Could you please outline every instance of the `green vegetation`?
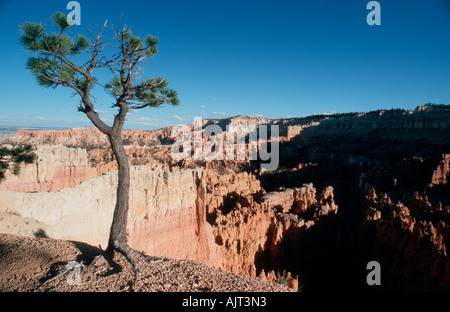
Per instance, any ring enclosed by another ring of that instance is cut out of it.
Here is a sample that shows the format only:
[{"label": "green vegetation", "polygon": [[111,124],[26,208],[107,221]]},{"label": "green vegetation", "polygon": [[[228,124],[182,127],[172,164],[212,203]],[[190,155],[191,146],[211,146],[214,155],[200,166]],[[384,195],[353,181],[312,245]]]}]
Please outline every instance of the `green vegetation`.
[{"label": "green vegetation", "polygon": [[428,103],[426,104],[425,105],[425,106],[435,108],[449,110],[450,108],[450,104],[438,104],[432,103]]},{"label": "green vegetation", "polygon": [[224,174],[225,172],[225,168],[223,164],[221,163],[219,163],[217,167],[217,169],[220,174]]},{"label": "green vegetation", "polygon": [[36,158],[36,154],[32,152],[32,149],[30,145],[18,145],[20,146],[10,148],[3,146],[0,147],[0,180],[3,179],[6,171],[11,168],[11,165],[13,165],[12,170],[13,174],[18,175],[20,172],[20,163],[30,163],[34,162]]},{"label": "green vegetation", "polygon": [[86,140],[82,139],[84,140],[80,140],[79,143],[73,144],[66,144],[64,145],[68,148],[73,148],[77,149],[78,148],[85,149],[88,151],[90,151],[96,149],[97,149],[103,150],[109,148],[111,147],[107,144],[106,146],[98,145],[91,144],[86,142]]},{"label": "green vegetation", "polygon": [[234,168],[234,172],[237,173],[241,173],[247,171],[247,167],[243,164],[239,164],[238,166]]},{"label": "green vegetation", "polygon": [[283,270],[280,274],[280,272],[278,269],[276,275],[277,279],[277,283],[280,284],[284,285],[288,287],[289,287],[289,284],[287,278],[287,274],[286,270]]},{"label": "green vegetation", "polygon": [[202,160],[197,160],[196,162],[195,160],[196,167],[205,167],[206,165],[206,161]]}]

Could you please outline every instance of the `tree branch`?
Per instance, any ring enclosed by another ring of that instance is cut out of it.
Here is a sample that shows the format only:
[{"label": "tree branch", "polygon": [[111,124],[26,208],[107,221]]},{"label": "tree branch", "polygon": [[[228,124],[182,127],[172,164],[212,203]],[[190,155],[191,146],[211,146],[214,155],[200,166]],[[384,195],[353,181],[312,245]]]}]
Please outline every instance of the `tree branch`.
[{"label": "tree branch", "polygon": [[[58,59],[64,63],[72,68],[79,73],[85,76],[87,75],[86,73],[75,64],[68,59],[63,53],[59,52],[59,54],[54,52],[49,49],[38,49],[38,51],[44,54],[48,54]],[[49,47],[45,34],[45,27],[44,25],[44,29],[43,40],[44,44],[47,48]],[[61,41],[62,32],[61,30],[60,39]],[[59,50],[58,48],[57,51]]]}]

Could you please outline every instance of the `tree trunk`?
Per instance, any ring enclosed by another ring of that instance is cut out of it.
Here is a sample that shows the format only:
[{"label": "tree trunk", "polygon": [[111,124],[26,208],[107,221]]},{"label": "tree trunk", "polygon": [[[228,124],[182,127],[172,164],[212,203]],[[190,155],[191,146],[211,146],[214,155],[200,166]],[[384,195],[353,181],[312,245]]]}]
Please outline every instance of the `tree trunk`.
[{"label": "tree trunk", "polygon": [[122,248],[127,247],[127,221],[129,206],[130,176],[130,169],[127,156],[124,148],[121,136],[121,131],[113,131],[109,136],[112,149],[118,165],[118,181],[116,197],[116,205],[114,211],[113,219],[111,227],[107,250],[112,251],[118,245]]}]

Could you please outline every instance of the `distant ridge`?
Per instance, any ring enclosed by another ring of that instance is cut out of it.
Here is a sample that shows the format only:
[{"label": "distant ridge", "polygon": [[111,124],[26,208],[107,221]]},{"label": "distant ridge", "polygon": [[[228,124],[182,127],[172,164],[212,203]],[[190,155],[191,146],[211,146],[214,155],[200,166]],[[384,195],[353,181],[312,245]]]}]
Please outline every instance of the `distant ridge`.
[{"label": "distant ridge", "polygon": [[67,128],[57,127],[36,127],[16,126],[0,126],[0,140],[4,140],[12,137],[16,134],[18,130],[37,131],[44,131],[55,130],[55,131],[68,129]]}]

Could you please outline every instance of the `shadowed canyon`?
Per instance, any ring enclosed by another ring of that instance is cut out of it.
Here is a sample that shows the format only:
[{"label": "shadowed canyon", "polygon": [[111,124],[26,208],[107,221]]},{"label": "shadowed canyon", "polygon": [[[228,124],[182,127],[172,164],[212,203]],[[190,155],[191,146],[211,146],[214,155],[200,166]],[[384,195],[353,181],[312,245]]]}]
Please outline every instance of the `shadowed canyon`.
[{"label": "shadowed canyon", "polygon": [[[200,261],[208,265],[228,271],[286,284],[297,290],[381,290],[450,291],[450,262],[446,249],[450,243],[450,109],[422,105],[413,111],[399,110],[382,110],[366,113],[348,113],[276,120],[238,116],[226,119],[203,121],[203,126],[216,125],[226,132],[227,126],[233,125],[246,135],[262,125],[279,125],[279,165],[277,171],[260,171],[261,160],[174,160],[171,156],[171,147],[175,141],[171,127],[153,131],[125,130],[122,136],[132,169],[128,234],[130,246],[149,255]],[[22,164],[19,176],[8,173],[0,185],[0,215],[12,223],[3,225],[2,230],[21,235],[44,235],[54,238],[79,241],[106,248],[114,207],[117,181],[116,164],[106,137],[94,128],[78,128],[58,131],[34,131],[20,130],[11,138],[2,141],[5,145],[31,144],[38,156],[33,164]],[[379,261],[381,268],[381,286],[368,286],[366,264],[371,261]]]}]

